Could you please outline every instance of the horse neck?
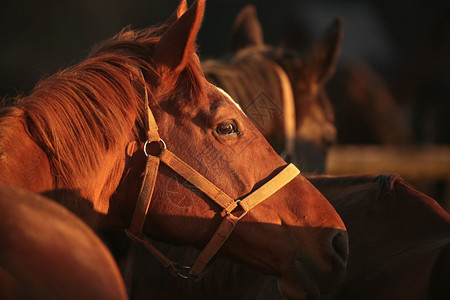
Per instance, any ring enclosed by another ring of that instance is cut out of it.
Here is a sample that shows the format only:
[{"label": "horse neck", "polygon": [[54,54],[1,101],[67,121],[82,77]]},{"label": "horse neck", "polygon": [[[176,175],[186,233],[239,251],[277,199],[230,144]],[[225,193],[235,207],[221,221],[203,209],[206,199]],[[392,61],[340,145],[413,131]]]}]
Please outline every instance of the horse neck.
[{"label": "horse neck", "polygon": [[45,153],[31,138],[25,129],[24,121],[20,119],[11,119],[1,124],[1,128],[0,136],[2,140],[0,146],[0,161],[2,166],[0,169],[0,182],[8,185],[17,186],[35,192],[42,192],[53,189],[53,177],[51,173],[49,162]]},{"label": "horse neck", "polygon": [[[122,159],[117,159],[118,155],[111,152],[104,155],[102,163],[96,170],[93,170],[83,178],[79,178],[74,182],[75,186],[66,187],[63,185],[45,195],[55,200],[76,214],[91,227],[95,230],[100,230],[107,229],[114,227],[122,226],[122,219],[117,214],[111,213],[110,200],[115,192],[120,182],[123,163]],[[123,212],[115,212],[119,214]]]},{"label": "horse neck", "polygon": [[96,170],[92,170],[83,178],[73,178],[70,186],[59,179],[54,170],[44,149],[38,145],[30,134],[23,115],[13,112],[2,119],[0,134],[0,161],[2,166],[0,170],[0,183],[23,188],[30,191],[43,194],[65,206],[79,216],[93,228],[107,227],[109,225],[103,223],[109,222],[109,218],[104,218],[109,211],[109,199],[114,192],[119,183],[124,162],[118,153],[110,152],[103,154],[102,162]]}]

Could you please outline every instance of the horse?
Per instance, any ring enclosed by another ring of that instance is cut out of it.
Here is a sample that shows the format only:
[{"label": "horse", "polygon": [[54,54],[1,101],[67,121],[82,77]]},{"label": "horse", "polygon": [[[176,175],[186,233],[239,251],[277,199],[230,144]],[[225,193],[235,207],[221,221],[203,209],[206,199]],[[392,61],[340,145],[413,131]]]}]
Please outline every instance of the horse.
[{"label": "horse", "polygon": [[391,91],[389,86],[385,79],[368,63],[361,59],[353,58],[345,61],[332,79],[327,87],[335,112],[338,144],[359,144],[404,145],[411,144],[413,140],[410,126],[404,112]]},{"label": "horse", "polygon": [[[323,87],[334,71],[342,42],[342,21],[338,19],[333,23],[318,43],[309,52],[305,60],[295,51],[265,45],[263,41],[262,29],[253,6],[249,4],[237,16],[234,27],[232,51],[236,53],[230,61],[207,60],[202,62],[202,68],[209,81],[222,88],[236,100],[247,115],[264,135],[277,152],[283,152],[292,159],[295,157],[301,160],[300,164],[302,171],[318,171],[324,168],[327,148],[334,142],[336,134],[333,123],[333,112]],[[158,282],[157,276],[153,276],[151,270],[140,269],[141,261],[151,259],[133,247],[128,254],[126,249],[117,250],[124,242],[114,242],[115,253],[124,274],[132,274],[127,280],[134,298],[146,297],[146,281]],[[169,245],[159,244],[167,251],[179,259],[185,261],[192,260],[197,251],[191,248],[177,248]],[[192,288],[185,282],[183,292],[190,291],[193,297],[203,297],[199,289]],[[284,127],[284,136],[279,133],[279,126]],[[169,293],[171,282],[164,290]],[[221,295],[228,295],[223,290]],[[270,114],[277,109],[276,114]],[[295,138],[295,145],[291,144]],[[143,276],[146,280],[141,280]]]},{"label": "horse", "polygon": [[[338,285],[330,294],[322,294],[323,299],[378,299],[386,297],[390,299],[424,299],[428,296],[432,299],[446,299],[449,263],[448,264],[449,234],[449,216],[434,200],[418,191],[399,177],[395,175],[365,176],[343,176],[310,175],[306,177],[323,193],[338,212],[342,214],[350,235],[350,259],[353,263],[354,270],[349,270],[342,284]],[[146,299],[151,294],[158,298],[183,299],[230,299],[284,299],[277,289],[276,278],[259,273],[246,266],[218,258],[201,281],[195,284],[178,278],[164,276],[162,267],[158,266],[154,260],[145,253],[143,247],[136,247],[127,259],[134,260],[133,270],[127,269],[128,274],[132,273],[131,285],[133,292],[132,299]],[[179,260],[189,260],[196,256],[197,250],[190,248],[179,248],[165,244],[158,244]],[[402,221],[415,233],[395,232],[396,239],[392,239],[389,229],[396,230]],[[231,90],[239,90],[242,94],[247,89],[250,79],[246,79],[247,86],[239,87],[240,81],[229,82]],[[368,249],[377,257],[375,263],[365,265]],[[255,23],[254,9],[245,8],[244,13],[251,18],[247,23]],[[370,273],[379,265],[386,265],[386,271],[380,275]],[[420,284],[414,286],[416,290],[409,289],[408,284],[414,282],[413,275]],[[374,216],[371,211],[375,205],[379,206],[378,214]],[[382,224],[387,229],[382,232],[377,231],[377,225]],[[252,32],[261,32],[249,25],[246,29]],[[410,211],[408,215],[402,212],[403,206]],[[382,249],[383,245],[391,245],[391,249]],[[392,262],[400,271],[388,266]],[[253,82],[250,88],[256,88],[258,84]],[[425,229],[420,229],[425,223],[430,225]],[[411,249],[405,249],[405,243],[409,243]],[[369,219],[366,225],[362,215]],[[388,295],[395,290],[395,296]],[[236,19],[243,21],[242,15]],[[389,214],[390,218],[385,218],[385,213]],[[370,240],[375,235],[378,239]],[[418,218],[423,221],[415,223]],[[247,37],[251,34],[240,34]],[[394,212],[391,206],[398,210]]]},{"label": "horse", "polygon": [[[390,174],[358,176],[354,175],[342,176],[320,175],[307,175],[307,179],[323,193],[343,219],[349,233],[350,253],[346,276],[343,281],[329,293],[320,295],[322,299],[448,299],[450,293],[449,284],[450,216],[436,201],[417,190],[407,183],[398,175]],[[183,299],[284,299],[277,289],[276,278],[256,271],[241,264],[233,263],[228,260],[218,258],[208,272],[200,282],[194,284],[166,274],[154,259],[144,253],[142,248],[138,247],[135,252],[140,262],[135,264],[135,293],[132,299],[148,299],[148,294],[158,298]],[[167,245],[160,245],[180,260],[195,255],[195,249],[180,249]]]},{"label": "horse", "polygon": [[115,299],[119,300],[128,299],[123,280],[114,259],[107,248],[93,231],[81,220],[66,208],[43,196],[10,186],[0,185],[0,297],[5,300],[32,299]]},{"label": "horse", "polygon": [[333,108],[325,91],[326,84],[335,71],[342,43],[343,23],[339,17],[332,23],[317,43],[304,55],[290,48],[271,46],[264,43],[262,28],[253,5],[248,5],[243,8],[235,19],[231,44],[232,57],[221,60],[207,60],[202,63],[202,67],[208,80],[226,91],[239,103],[250,119],[264,135],[277,152],[299,166],[305,172],[314,172],[323,173],[325,169],[325,159],[328,148],[336,142],[336,132]]},{"label": "horse", "polygon": [[447,299],[450,294],[448,282],[450,266],[449,262],[450,234],[450,216],[436,201],[410,186],[399,175],[335,176],[314,175],[307,177],[331,202],[342,217],[349,231],[351,252],[346,277],[337,290],[330,294],[328,299]]},{"label": "horse", "polygon": [[[227,93],[207,82],[201,70],[195,42],[203,16],[205,0],[197,0],[188,8],[183,0],[174,14],[161,26],[139,30],[125,29],[93,50],[88,58],[75,66],[67,68],[39,82],[29,96],[12,99],[0,112],[0,147],[2,166],[0,174],[3,183],[42,193],[73,211],[96,231],[118,229],[125,229],[129,237],[143,244],[173,272],[194,279],[198,278],[216,253],[250,265],[259,270],[278,277],[280,290],[287,298],[318,297],[321,291],[332,289],[344,276],[348,252],[348,240],[344,224],[329,202],[301,175],[296,167],[282,160]],[[149,242],[148,236],[175,244],[185,244],[204,249],[190,268],[180,266],[166,257]]]}]

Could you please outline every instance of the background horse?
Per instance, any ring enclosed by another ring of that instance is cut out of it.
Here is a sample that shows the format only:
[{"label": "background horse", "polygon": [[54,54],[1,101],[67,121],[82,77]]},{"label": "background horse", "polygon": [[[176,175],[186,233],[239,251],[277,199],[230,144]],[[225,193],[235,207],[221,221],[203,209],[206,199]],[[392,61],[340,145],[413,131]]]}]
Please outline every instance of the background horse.
[{"label": "background horse", "polygon": [[[312,175],[307,177],[327,198],[342,217],[348,229],[350,245],[349,263],[345,280],[330,293],[321,295],[323,299],[447,299],[450,294],[449,285],[450,216],[432,199],[413,188],[397,175],[364,176],[340,176]],[[135,264],[132,299],[148,299],[149,294],[160,298],[166,297],[172,299],[284,299],[278,291],[275,277],[262,274],[242,265],[218,258],[203,279],[196,284],[165,274],[164,269],[139,246],[136,251],[139,262]],[[160,244],[163,249],[179,260],[188,259],[195,256],[195,249],[178,248]]]},{"label": "background horse", "polygon": [[434,200],[413,188],[397,175],[364,176],[345,176],[330,177],[318,175],[307,177],[330,201],[342,217],[349,231],[351,254],[347,274],[343,283],[327,299],[446,299],[450,294],[448,282],[450,268],[448,250],[450,243],[450,215]]},{"label": "background horse", "polygon": [[254,6],[250,5],[242,9],[235,21],[233,28],[232,50],[234,55],[227,61],[210,60],[203,62],[202,67],[208,80],[225,90],[239,103],[248,116],[265,136],[277,152],[286,155],[305,172],[325,172],[325,157],[328,149],[336,140],[333,109],[324,89],[325,85],[334,72],[340,52],[343,28],[342,21],[338,19],[332,23],[321,39],[304,55],[290,49],[265,45],[262,30]]},{"label": "background horse", "polygon": [[88,226],[72,213],[63,207],[45,197],[16,188],[0,185],[0,298],[5,300],[34,299],[128,299],[120,272],[112,256],[106,247],[92,230]]},{"label": "background horse", "polygon": [[[220,248],[221,254],[246,263],[262,271],[279,277],[280,288],[286,297],[296,298],[306,296],[317,297],[321,290],[329,290],[341,279],[345,271],[348,249],[345,226],[330,204],[293,166],[287,166],[227,94],[207,82],[203,75],[195,49],[195,40],[203,17],[204,1],[196,1],[187,11],[183,2],[177,12],[163,26],[136,31],[125,30],[93,51],[89,58],[40,82],[29,96],[17,99],[0,111],[2,166],[0,173],[3,183],[24,187],[36,192],[42,192],[72,210],[96,230],[128,227],[135,220],[134,209],[138,206],[139,226],[132,226],[134,237],[143,238],[140,232],[168,242],[210,248],[209,238],[223,239],[214,234],[217,228],[234,228],[233,232]],[[157,180],[150,180],[151,186],[141,184],[144,170],[144,180],[157,174]],[[141,190],[149,195],[138,199]],[[267,200],[256,205],[261,197]]]},{"label": "background horse", "polygon": [[327,88],[331,98],[333,107],[335,111],[337,132],[337,144],[369,144],[392,145],[398,144],[405,145],[412,142],[412,137],[407,119],[390,90],[386,81],[366,62],[360,59],[355,58],[351,60],[347,59],[346,63],[341,65],[336,74],[330,82]]}]

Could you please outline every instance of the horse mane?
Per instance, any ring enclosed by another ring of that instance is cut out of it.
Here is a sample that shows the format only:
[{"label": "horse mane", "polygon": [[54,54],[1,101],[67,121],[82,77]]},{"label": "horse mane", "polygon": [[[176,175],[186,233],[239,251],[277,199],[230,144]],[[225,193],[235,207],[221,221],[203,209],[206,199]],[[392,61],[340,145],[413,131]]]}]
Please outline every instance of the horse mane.
[{"label": "horse mane", "polygon": [[397,174],[381,174],[376,177],[376,184],[378,193],[377,194],[377,199],[383,198],[384,195],[384,197],[395,196],[395,183],[401,180],[401,177]]},{"label": "horse mane", "polygon": [[244,109],[250,105],[262,93],[269,97],[274,101],[279,100],[281,102],[276,104],[282,106],[281,99],[281,90],[277,73],[270,66],[265,56],[265,48],[255,47],[251,47],[241,51],[231,61],[209,60],[202,63],[203,70],[207,79],[216,85],[221,87],[235,99],[239,99],[240,106]]},{"label": "horse mane", "polygon": [[[40,81],[29,96],[8,99],[8,105],[0,109],[0,125],[10,114],[13,106],[22,111],[22,116],[31,137],[47,154],[55,179],[55,188],[68,187],[73,188],[77,186],[76,178],[83,178],[99,167],[104,158],[106,151],[124,147],[124,138],[138,137],[145,127],[145,95],[147,95],[150,107],[157,105],[154,93],[165,94],[177,92],[182,88],[190,90],[191,96],[198,96],[201,92],[201,72],[198,59],[191,59],[185,69],[177,78],[163,82],[156,62],[152,60],[152,50],[167,26],[163,26],[140,30],[125,29],[111,39],[95,47],[87,59],[77,65],[62,70],[51,76]],[[159,83],[156,91],[154,86]]]},{"label": "horse mane", "polygon": [[[249,47],[241,50],[234,56],[232,60],[226,61],[208,60],[202,66],[206,76],[210,82],[223,87],[234,98],[239,100],[239,102],[248,101],[240,104],[244,109],[251,104],[254,99],[262,92],[261,87],[265,87],[263,92],[274,101],[279,101],[275,104],[282,108],[281,95],[281,89],[278,76],[268,62],[273,62],[280,66],[286,74],[290,80],[294,91],[294,97],[298,97],[310,89],[312,85],[309,78],[312,77],[304,67],[304,60],[302,54],[294,50],[282,47],[277,47],[267,46],[261,47]],[[296,101],[296,111],[299,116],[308,113],[311,102],[303,100],[304,101]],[[326,104],[320,104],[326,109]]]}]

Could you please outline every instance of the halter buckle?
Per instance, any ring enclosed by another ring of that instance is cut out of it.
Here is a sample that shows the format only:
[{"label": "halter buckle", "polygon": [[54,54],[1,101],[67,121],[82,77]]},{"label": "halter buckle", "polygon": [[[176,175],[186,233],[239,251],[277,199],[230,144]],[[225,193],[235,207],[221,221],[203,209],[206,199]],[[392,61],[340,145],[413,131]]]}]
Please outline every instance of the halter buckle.
[{"label": "halter buckle", "polygon": [[[239,201],[240,203],[242,199],[237,199],[236,201],[235,199],[233,203],[232,201],[232,205],[230,205],[226,208],[224,209],[222,213],[222,217],[227,216],[231,216],[233,211],[239,206]],[[242,215],[237,216],[238,220],[239,219],[246,214],[240,214]],[[231,210],[230,208],[231,206]]]}]

